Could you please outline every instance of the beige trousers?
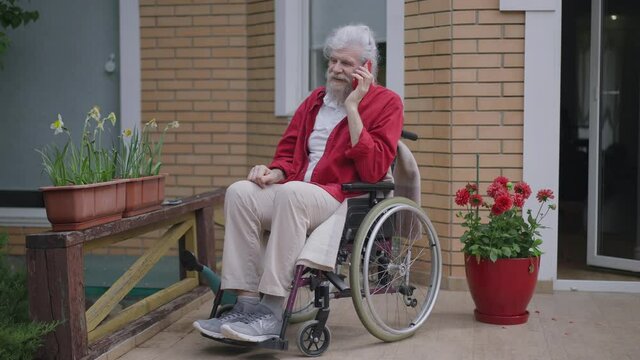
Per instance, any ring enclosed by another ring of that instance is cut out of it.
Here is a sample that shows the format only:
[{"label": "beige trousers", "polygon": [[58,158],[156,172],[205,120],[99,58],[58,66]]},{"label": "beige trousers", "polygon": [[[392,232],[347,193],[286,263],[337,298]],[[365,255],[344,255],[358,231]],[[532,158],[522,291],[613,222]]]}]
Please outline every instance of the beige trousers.
[{"label": "beige trousers", "polygon": [[[222,288],[257,292],[277,296],[287,296],[294,274],[295,262],[305,243],[308,234],[333,214],[340,204],[335,198],[318,186],[300,181],[271,185],[263,189],[252,182],[243,180],[233,184],[227,189],[225,197],[225,231],[222,273]],[[264,230],[270,230],[270,235],[266,243],[263,239]]]}]

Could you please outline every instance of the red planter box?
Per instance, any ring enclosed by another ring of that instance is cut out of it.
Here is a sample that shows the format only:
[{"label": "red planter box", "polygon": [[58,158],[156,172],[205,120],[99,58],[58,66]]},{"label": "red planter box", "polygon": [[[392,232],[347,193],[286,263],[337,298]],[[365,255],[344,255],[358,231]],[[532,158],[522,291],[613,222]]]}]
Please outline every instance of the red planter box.
[{"label": "red planter box", "polygon": [[147,212],[159,209],[164,199],[165,183],[166,174],[151,176],[126,180],[126,205],[124,210],[123,217],[129,217],[141,214]]},{"label": "red planter box", "polygon": [[533,295],[536,286],[540,261],[540,257],[524,258],[499,259],[494,263],[487,259],[481,259],[479,263],[474,256],[465,255],[465,268],[467,280],[472,297],[476,306],[475,313],[476,320],[487,323],[502,325],[508,325],[521,324],[527,322],[529,313],[526,309]]},{"label": "red planter box", "polygon": [[43,194],[47,218],[51,222],[53,231],[68,231],[81,230],[97,225],[117,220],[122,218],[122,213],[125,207],[126,185],[126,180],[115,180],[107,182],[84,185],[52,186],[39,188]]}]

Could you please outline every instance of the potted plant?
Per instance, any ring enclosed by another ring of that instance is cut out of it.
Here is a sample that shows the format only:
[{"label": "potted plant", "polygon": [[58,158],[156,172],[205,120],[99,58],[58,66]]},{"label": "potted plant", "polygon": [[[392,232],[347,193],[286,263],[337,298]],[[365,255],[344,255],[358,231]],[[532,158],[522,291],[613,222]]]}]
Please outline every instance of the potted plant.
[{"label": "potted plant", "polygon": [[84,122],[80,144],[75,144],[69,131],[64,125],[61,115],[50,126],[55,135],[64,134],[68,137],[64,146],[51,144],[38,151],[42,157],[44,171],[49,177],[53,185],[40,188],[43,193],[46,213],[54,231],[62,231],[79,230],[121,218],[125,202],[125,186],[123,181],[115,179],[117,152],[112,148],[102,148],[102,136],[107,125],[115,126],[116,116],[112,113],[105,117],[101,116],[99,107],[94,106],[88,113]]},{"label": "potted plant", "polygon": [[141,133],[136,129],[125,129],[120,138],[120,149],[117,162],[119,176],[128,179],[126,186],[126,203],[123,216],[128,217],[159,209],[164,198],[165,174],[160,174],[162,149],[166,132],[170,129],[179,128],[179,121],[174,121],[167,124],[155,141],[150,134],[158,128],[157,120],[153,119],[144,125]]},{"label": "potted plant", "polygon": [[[485,198],[480,194],[478,184],[468,184],[456,192],[455,201],[457,205],[466,207],[466,211],[461,211],[456,215],[462,219],[462,226],[466,229],[460,240],[463,245],[462,251],[465,255],[465,267],[467,280],[472,297],[476,306],[475,317],[478,321],[495,324],[508,325],[526,323],[529,314],[526,309],[535,289],[540,262],[542,240],[539,231],[543,218],[556,206],[548,202],[555,197],[550,189],[543,189],[538,192],[536,197],[539,203],[538,211],[534,215],[530,209],[526,211],[526,217],[523,216],[523,207],[532,192],[528,184],[524,182],[511,183],[507,177],[499,176],[488,186]],[[482,219],[488,209],[487,222]]]}]

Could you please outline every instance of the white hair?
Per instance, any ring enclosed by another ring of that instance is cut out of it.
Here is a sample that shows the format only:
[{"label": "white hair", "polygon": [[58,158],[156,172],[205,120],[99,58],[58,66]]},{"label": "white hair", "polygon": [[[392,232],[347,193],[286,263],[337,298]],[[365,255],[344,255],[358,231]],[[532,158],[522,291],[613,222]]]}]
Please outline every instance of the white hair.
[{"label": "white hair", "polygon": [[378,68],[378,59],[379,55],[373,31],[367,26],[360,23],[355,25],[349,25],[334,29],[331,34],[326,40],[323,52],[325,57],[328,59],[334,51],[344,49],[354,45],[363,48],[362,60],[362,64],[368,60],[371,61],[372,67],[371,72],[375,79]]}]

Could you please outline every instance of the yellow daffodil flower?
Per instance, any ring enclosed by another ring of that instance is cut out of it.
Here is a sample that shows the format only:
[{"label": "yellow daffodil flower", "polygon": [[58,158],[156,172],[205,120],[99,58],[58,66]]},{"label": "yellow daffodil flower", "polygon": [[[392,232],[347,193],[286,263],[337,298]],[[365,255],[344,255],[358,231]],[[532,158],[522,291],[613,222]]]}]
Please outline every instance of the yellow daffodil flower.
[{"label": "yellow daffodil flower", "polygon": [[131,128],[127,128],[123,131],[122,135],[127,138],[132,136],[132,130]]},{"label": "yellow daffodil flower", "polygon": [[178,121],[173,121],[169,123],[168,127],[171,128],[179,128],[180,125]]},{"label": "yellow daffodil flower", "polygon": [[152,119],[144,125],[146,126],[150,126],[152,128],[157,128],[157,126],[158,126],[155,118]]},{"label": "yellow daffodil flower", "polygon": [[63,132],[64,130],[64,124],[63,122],[60,114],[58,114],[58,118],[50,125],[50,128],[54,130],[54,135],[56,135]]},{"label": "yellow daffodil flower", "polygon": [[98,122],[100,119],[100,110],[98,106],[95,106],[89,111],[88,116]]},{"label": "yellow daffodil flower", "polygon": [[112,112],[108,115],[107,120],[109,120],[112,124],[112,126],[115,126],[116,122],[116,115]]}]

